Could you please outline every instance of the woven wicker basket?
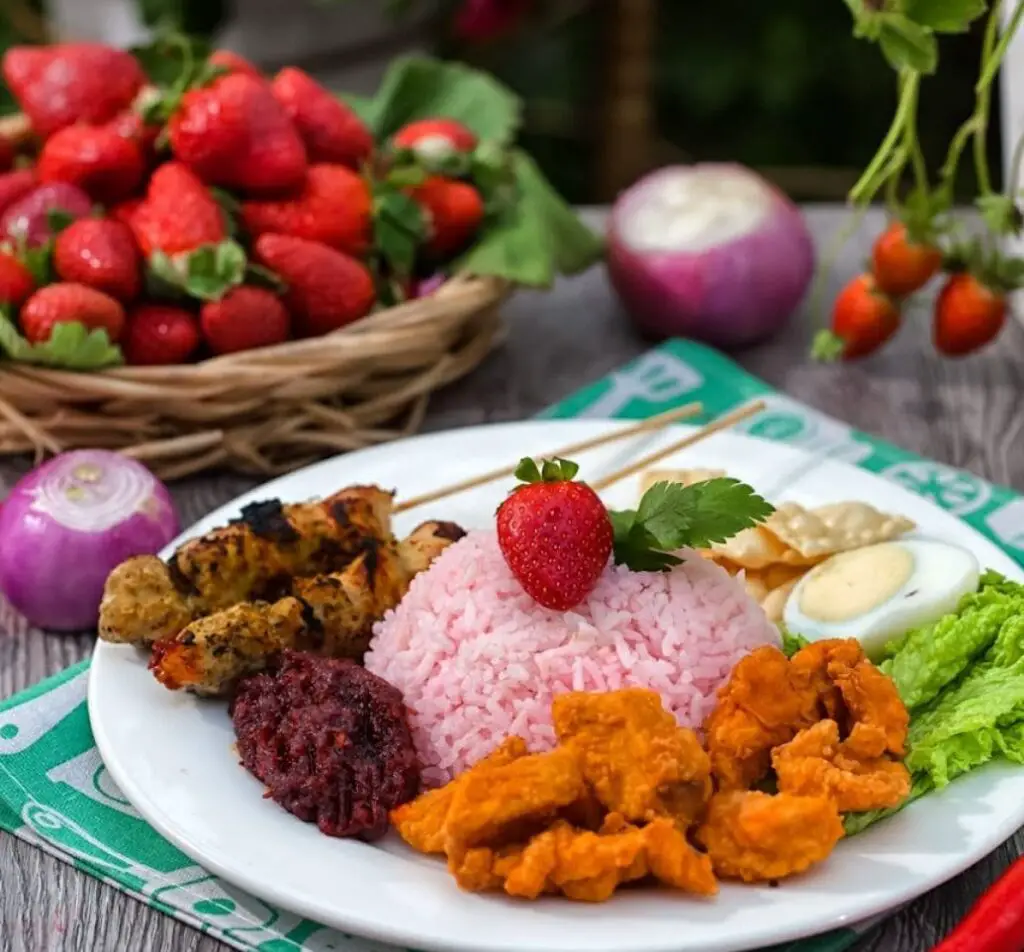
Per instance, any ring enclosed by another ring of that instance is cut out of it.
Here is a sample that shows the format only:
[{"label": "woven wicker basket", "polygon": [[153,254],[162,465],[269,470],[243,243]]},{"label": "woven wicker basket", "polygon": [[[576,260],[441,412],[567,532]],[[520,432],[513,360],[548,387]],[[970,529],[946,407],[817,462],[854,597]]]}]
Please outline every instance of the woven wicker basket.
[{"label": "woven wicker basket", "polygon": [[[125,367],[90,373],[60,371],[0,361],[0,456],[33,452],[37,457],[78,447],[100,447],[118,450],[146,462],[162,479],[176,479],[218,466],[261,475],[285,472],[327,455],[387,441],[417,431],[432,392],[473,370],[499,340],[499,307],[512,288],[494,279],[455,277],[430,295],[377,313],[330,335],[173,367]],[[23,142],[31,131],[21,115],[0,119],[0,135]]]},{"label": "woven wicker basket", "polygon": [[499,307],[510,288],[499,281],[456,277],[432,295],[378,312],[331,335],[210,359],[197,364],[168,367],[123,367],[95,373],[77,373],[0,362],[0,455],[34,452],[37,456],[83,446],[117,449],[145,462],[163,479],[175,479],[218,466],[265,476],[297,468],[323,456],[390,440],[418,430],[431,393],[474,369],[499,339]]}]

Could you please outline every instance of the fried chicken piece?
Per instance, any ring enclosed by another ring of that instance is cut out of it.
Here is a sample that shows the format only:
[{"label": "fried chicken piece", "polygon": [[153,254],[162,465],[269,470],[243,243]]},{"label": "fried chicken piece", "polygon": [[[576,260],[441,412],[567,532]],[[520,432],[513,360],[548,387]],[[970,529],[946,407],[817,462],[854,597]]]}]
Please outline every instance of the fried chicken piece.
[{"label": "fried chicken piece", "polygon": [[909,714],[892,680],[868,660],[859,642],[853,639],[831,639],[813,643],[798,651],[791,660],[796,677],[811,683],[818,692],[829,718],[838,722],[842,731],[856,737],[859,756],[876,757],[886,751],[903,757],[909,722]]},{"label": "fried chicken piece", "polygon": [[774,750],[772,760],[778,779],[779,792],[801,796],[826,797],[832,799],[840,812],[857,812],[895,807],[909,796],[911,784],[910,774],[902,763],[881,755],[862,758],[857,755],[855,743],[851,749],[851,740],[841,743],[838,723],[831,720],[824,720],[799,733],[793,741]]},{"label": "fried chicken piece", "polygon": [[790,660],[792,680],[802,688],[809,688],[817,694],[824,718],[839,719],[842,714],[842,698],[829,672],[830,665],[835,665],[837,670],[846,670],[867,659],[860,645],[855,639],[827,639],[809,644],[796,653]]},{"label": "fried chicken piece", "polygon": [[707,849],[714,871],[721,877],[753,882],[773,881],[799,873],[827,857],[843,835],[843,825],[834,801],[825,797],[798,796],[786,793],[774,795],[753,791],[729,791],[715,794],[711,800],[704,820],[696,834],[698,841]]},{"label": "fried chicken piece", "polygon": [[816,722],[820,716],[818,685],[807,678],[794,677],[791,665],[782,652],[773,646],[763,646],[744,657],[734,668],[729,679],[719,691],[717,705],[704,724],[706,744],[715,780],[721,790],[747,789],[766,775],[770,767],[770,753],[773,748],[792,739],[798,731]]},{"label": "fried chicken piece", "polygon": [[564,820],[556,821],[549,829],[536,835],[526,844],[495,849],[479,848],[470,850],[449,866],[460,887],[473,891],[491,891],[503,888],[508,895],[534,900],[543,894],[560,893],[576,901],[601,902],[610,898],[620,884],[640,880],[651,876],[672,887],[698,895],[713,895],[718,889],[709,858],[694,849],[671,819],[659,818],[642,828],[628,824],[620,814],[611,814],[600,832],[577,830]]},{"label": "fried chicken piece", "polygon": [[287,505],[273,499],[245,506],[239,519],[183,544],[166,563],[155,556],[137,556],[118,565],[106,580],[99,615],[99,636],[104,641],[145,645],[175,636],[191,621],[249,600],[273,600],[283,595],[293,577],[340,571],[363,551],[368,540],[391,542],[392,495],[374,486],[348,487],[322,501]]},{"label": "fried chicken piece", "polygon": [[834,663],[829,665],[829,673],[840,692],[852,725],[850,737],[847,742],[856,745],[856,738],[866,738],[861,743],[862,754],[867,756],[873,747],[865,747],[868,730],[882,735],[880,755],[884,750],[899,757],[904,756],[910,720],[909,713],[892,679],[865,659],[851,668],[844,668]]},{"label": "fried chicken piece", "polygon": [[503,766],[527,755],[528,751],[526,743],[521,737],[513,736],[504,740],[501,745],[471,768],[442,787],[424,792],[414,800],[397,808],[391,815],[392,824],[405,842],[419,852],[430,854],[444,854],[447,836],[446,824],[453,797],[461,784],[472,774],[478,775],[496,767]]},{"label": "fried chicken piece", "polygon": [[158,680],[171,690],[187,688],[197,694],[212,696],[226,695],[240,678],[264,669],[272,657],[287,648],[361,661],[375,622],[402,599],[414,575],[459,536],[448,523],[426,523],[400,544],[373,542],[342,572],[292,582],[292,594],[273,603],[244,602],[189,624],[173,638],[159,641],[153,645],[150,667]]},{"label": "fried chicken piece", "polygon": [[445,825],[446,832],[445,853],[458,864],[464,851],[479,846],[499,847],[525,840],[548,827],[560,810],[586,797],[587,788],[577,753],[570,748],[558,748],[550,752],[518,758],[504,765],[487,768],[478,772],[471,769],[461,778],[453,794]]},{"label": "fried chicken piece", "polygon": [[603,807],[636,822],[669,816],[685,829],[690,826],[711,794],[710,761],[693,731],[679,727],[673,715],[664,709],[658,693],[640,687],[604,693],[572,692],[555,696],[552,705],[552,717],[558,742],[579,752],[584,775]]}]

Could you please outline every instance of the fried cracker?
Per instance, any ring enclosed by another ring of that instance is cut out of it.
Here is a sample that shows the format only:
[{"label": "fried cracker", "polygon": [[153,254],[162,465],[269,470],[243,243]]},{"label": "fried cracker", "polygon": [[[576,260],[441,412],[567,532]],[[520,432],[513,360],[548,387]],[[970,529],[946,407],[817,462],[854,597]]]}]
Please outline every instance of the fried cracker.
[{"label": "fried cracker", "polygon": [[765,528],[789,548],[796,551],[802,558],[819,560],[833,554],[890,540],[913,529],[915,524],[905,517],[883,513],[864,502],[850,501],[825,505],[809,510],[791,502],[781,503],[765,523]]}]

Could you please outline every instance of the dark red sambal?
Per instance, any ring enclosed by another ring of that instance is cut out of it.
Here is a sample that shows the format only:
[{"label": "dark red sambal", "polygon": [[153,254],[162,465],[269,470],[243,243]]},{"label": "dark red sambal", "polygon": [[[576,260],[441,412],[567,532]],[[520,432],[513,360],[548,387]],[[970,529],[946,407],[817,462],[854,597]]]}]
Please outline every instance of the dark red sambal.
[{"label": "dark red sambal", "polygon": [[349,660],[335,659],[286,650],[270,670],[246,678],[240,684],[230,707],[242,765],[266,786],[266,795],[299,818],[316,824],[325,835],[373,840],[387,832],[389,811],[414,798],[420,790],[420,767],[412,740],[402,696],[396,688]]}]

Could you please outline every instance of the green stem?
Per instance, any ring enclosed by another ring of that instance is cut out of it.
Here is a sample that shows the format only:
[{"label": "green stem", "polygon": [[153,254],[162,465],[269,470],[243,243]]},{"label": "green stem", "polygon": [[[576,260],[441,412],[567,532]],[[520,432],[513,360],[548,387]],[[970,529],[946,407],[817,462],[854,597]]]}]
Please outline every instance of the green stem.
[{"label": "green stem", "polygon": [[919,83],[915,83],[912,92],[912,104],[910,108],[910,115],[906,126],[904,143],[910,157],[914,173],[915,185],[921,194],[927,193],[929,186],[927,168],[917,132],[917,116],[920,90]]},{"label": "green stem", "polygon": [[1002,9],[1002,0],[994,0],[986,27],[982,50],[982,74],[976,86],[976,122],[973,134],[973,153],[979,192],[981,196],[992,195],[992,189],[987,157],[987,136],[991,99],[991,85],[996,72],[992,68],[993,62],[998,66],[998,61],[993,60],[994,52],[997,46]]},{"label": "green stem", "polygon": [[[1010,21],[1000,37],[999,41],[991,51],[987,62],[983,61],[983,70],[976,86],[977,92],[983,87],[990,87],[994,80],[1008,47],[1012,40],[1024,17],[1024,2],[1019,0]],[[992,13],[996,13],[1001,6],[1001,0],[997,0]]]},{"label": "green stem", "polygon": [[871,201],[886,181],[878,175],[888,167],[890,155],[896,147],[908,124],[908,120],[912,118],[920,79],[919,74],[913,71],[908,71],[906,76],[901,78],[899,100],[896,114],[884,139],[871,162],[849,194],[850,201],[855,204],[863,204]]},{"label": "green stem", "polygon": [[1024,158],[1024,134],[1021,134],[1015,144],[1011,161],[1009,182],[1005,190],[1006,195],[1011,201],[1016,202],[1016,198],[1019,186],[1020,170],[1021,163]]}]

